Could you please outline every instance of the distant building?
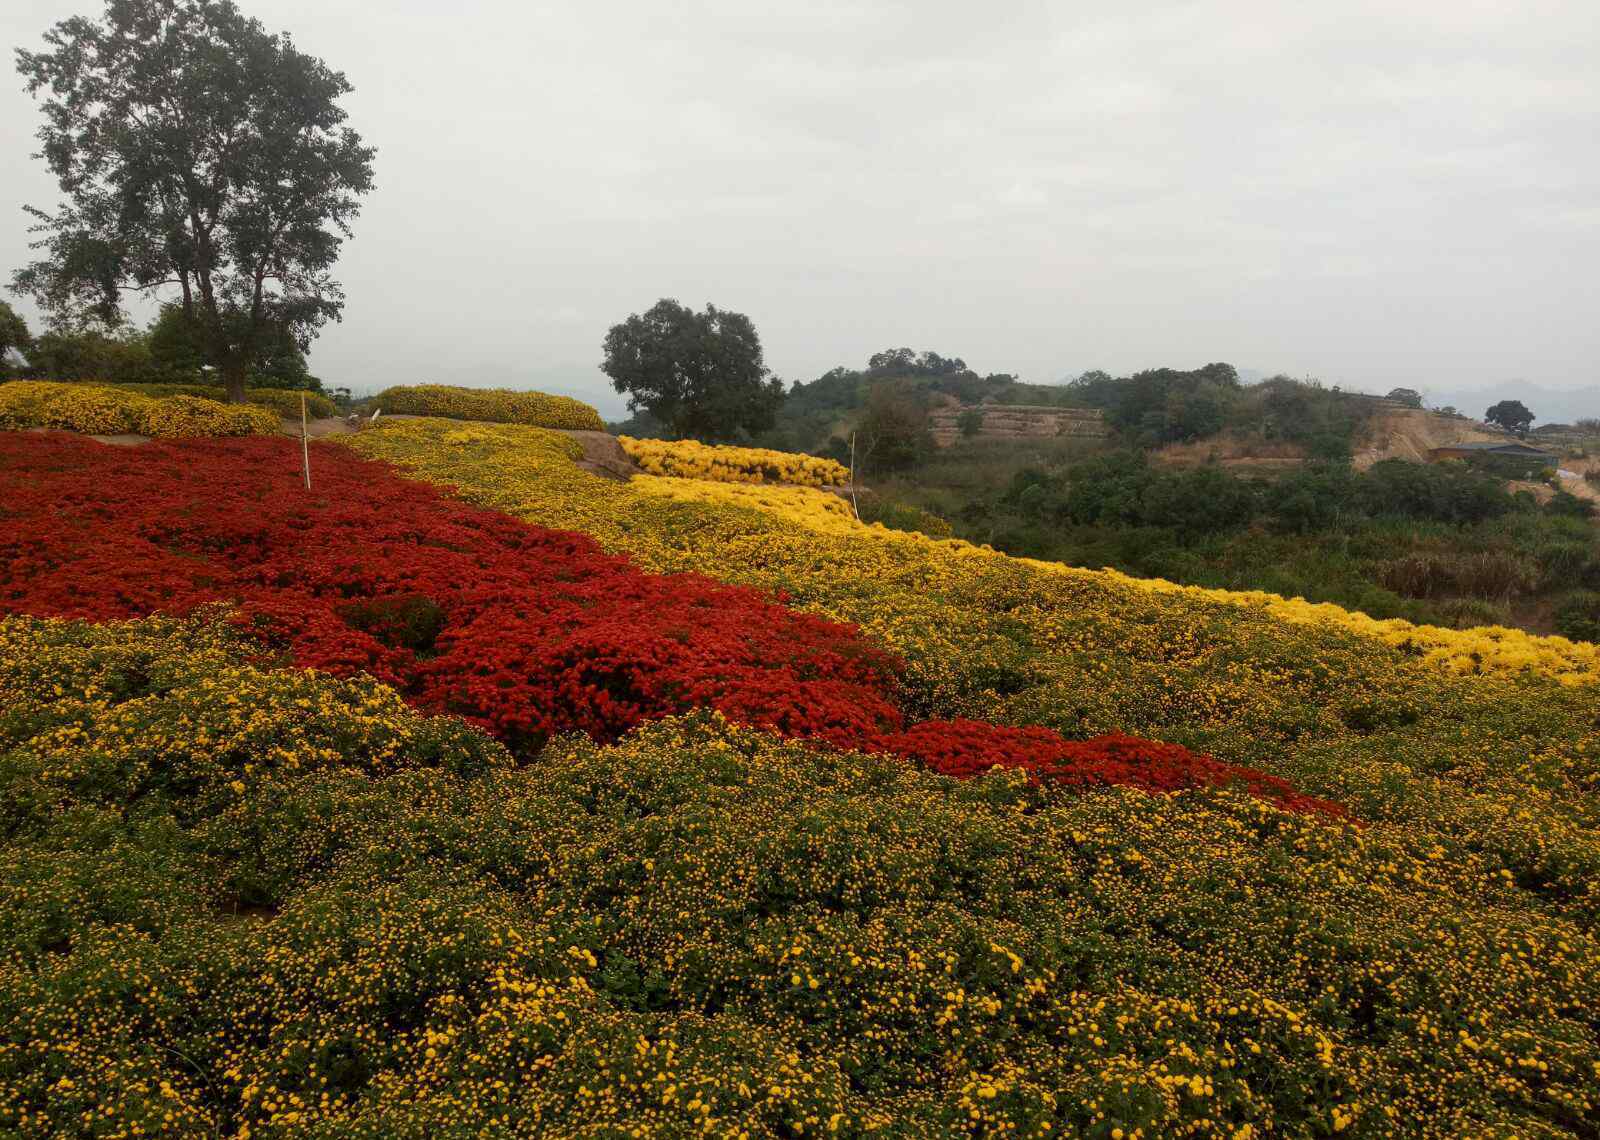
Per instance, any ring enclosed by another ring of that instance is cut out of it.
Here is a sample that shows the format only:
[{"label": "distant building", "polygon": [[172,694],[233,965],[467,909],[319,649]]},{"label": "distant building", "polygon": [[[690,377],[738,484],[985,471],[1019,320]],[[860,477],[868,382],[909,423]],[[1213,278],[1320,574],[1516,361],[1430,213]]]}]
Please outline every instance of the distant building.
[{"label": "distant building", "polygon": [[1556,454],[1518,441],[1458,443],[1430,449],[1428,454],[1431,461],[1450,459],[1467,459],[1475,456],[1496,455],[1528,460],[1550,466],[1555,466],[1559,460]]}]

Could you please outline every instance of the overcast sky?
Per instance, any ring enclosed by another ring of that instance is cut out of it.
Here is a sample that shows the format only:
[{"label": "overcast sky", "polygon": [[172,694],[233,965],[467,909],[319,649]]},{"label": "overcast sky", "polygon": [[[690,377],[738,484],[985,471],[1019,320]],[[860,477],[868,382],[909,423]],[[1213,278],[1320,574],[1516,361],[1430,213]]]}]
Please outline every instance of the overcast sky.
[{"label": "overcast sky", "polygon": [[[350,123],[378,148],[376,185],[339,267],[349,307],[313,348],[312,369],[327,381],[362,388],[426,380],[553,388],[621,407],[597,368],[606,327],[666,296],[748,312],[777,374],[802,381],[891,345],[930,349],[1031,380],[1219,360],[1361,387],[1475,388],[1518,376],[1557,389],[1600,383],[1600,15],[1593,0],[1336,0],[1163,3],[876,3],[626,0],[244,0],[242,7],[350,77]],[[56,187],[30,155],[39,114],[15,75],[0,91],[0,272],[26,259],[24,202],[52,206]],[[99,9],[89,0],[4,0],[0,43],[33,47],[54,20]]]}]

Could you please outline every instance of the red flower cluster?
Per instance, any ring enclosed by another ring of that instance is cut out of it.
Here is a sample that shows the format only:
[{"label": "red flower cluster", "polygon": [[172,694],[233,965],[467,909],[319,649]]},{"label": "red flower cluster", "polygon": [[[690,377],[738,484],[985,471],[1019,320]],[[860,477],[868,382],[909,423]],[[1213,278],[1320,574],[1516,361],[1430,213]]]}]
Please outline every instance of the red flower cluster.
[{"label": "red flower cluster", "polygon": [[299,486],[297,449],[291,441],[264,437],[156,443],[125,450],[66,435],[9,434],[0,447],[0,611],[103,620],[155,612],[183,613],[218,599],[236,603],[238,620],[266,642],[287,648],[297,663],[335,673],[371,672],[423,707],[463,715],[526,752],[557,731],[578,730],[606,740],[645,720],[704,706],[787,735],[909,756],[961,777],[1000,763],[1073,785],[1128,784],[1159,791],[1235,782],[1288,808],[1342,814],[1337,806],[1300,796],[1284,782],[1167,745],[1120,736],[1077,744],[1041,728],[1006,728],[969,720],[905,726],[894,699],[898,662],[847,626],[787,609],[754,591],[692,575],[648,575],[582,535],[541,529],[465,504],[332,444],[317,447],[315,491]]},{"label": "red flower cluster", "polygon": [[1078,742],[1041,727],[1012,727],[961,719],[918,723],[901,732],[877,736],[873,749],[915,758],[934,771],[965,779],[995,766],[1025,769],[1037,778],[1077,788],[1123,785],[1160,793],[1201,786],[1236,786],[1287,810],[1343,815],[1341,807],[1300,793],[1289,782],[1251,768],[1230,765],[1179,746],[1121,734],[1110,734]]}]

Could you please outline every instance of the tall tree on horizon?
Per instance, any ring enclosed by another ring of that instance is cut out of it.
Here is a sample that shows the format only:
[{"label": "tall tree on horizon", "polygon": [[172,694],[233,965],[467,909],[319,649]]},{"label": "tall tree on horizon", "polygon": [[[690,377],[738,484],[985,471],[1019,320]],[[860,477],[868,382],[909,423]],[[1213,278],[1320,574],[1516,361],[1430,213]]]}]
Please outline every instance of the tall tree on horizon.
[{"label": "tall tree on horizon", "polygon": [[1485,421],[1499,426],[1520,436],[1525,436],[1536,416],[1518,399],[1504,399],[1489,407],[1484,414]]},{"label": "tall tree on horizon", "polygon": [[198,331],[205,360],[219,371],[231,400],[243,400],[246,376],[288,336],[304,351],[326,321],[340,319],[344,291],[329,275],[372,181],[373,150],[347,125],[338,99],[353,90],[343,74],[295,48],[288,34],[272,34],[228,0],[108,0],[102,19],[74,16],[46,32],[47,51],[16,53],[30,94],[45,93],[41,153],[66,198],[54,214],[31,206],[40,258],[13,275],[13,290],[33,296],[58,324],[123,322],[123,294],[154,296],[175,288],[184,316]]},{"label": "tall tree on horizon", "polygon": [[709,305],[699,313],[667,297],[642,314],[634,314],[611,328],[605,338],[602,370],[612,379],[615,390],[628,396],[630,411],[643,410],[678,437],[714,441],[733,439],[741,432],[757,433],[771,427],[785,396],[784,385],[767,370],[758,334],[748,316]]}]

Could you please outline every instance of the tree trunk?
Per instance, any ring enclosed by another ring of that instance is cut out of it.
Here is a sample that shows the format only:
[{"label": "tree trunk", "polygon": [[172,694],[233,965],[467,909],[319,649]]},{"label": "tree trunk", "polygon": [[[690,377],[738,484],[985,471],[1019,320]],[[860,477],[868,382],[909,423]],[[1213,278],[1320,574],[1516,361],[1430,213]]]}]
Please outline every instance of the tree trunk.
[{"label": "tree trunk", "polygon": [[222,372],[226,402],[241,404],[245,402],[245,390],[246,366],[242,360],[230,359],[224,364]]}]

